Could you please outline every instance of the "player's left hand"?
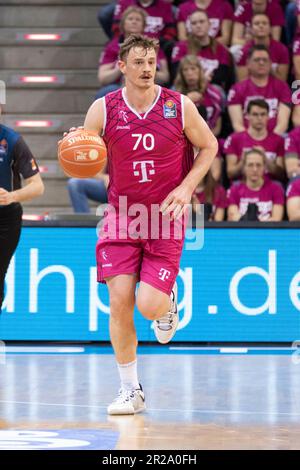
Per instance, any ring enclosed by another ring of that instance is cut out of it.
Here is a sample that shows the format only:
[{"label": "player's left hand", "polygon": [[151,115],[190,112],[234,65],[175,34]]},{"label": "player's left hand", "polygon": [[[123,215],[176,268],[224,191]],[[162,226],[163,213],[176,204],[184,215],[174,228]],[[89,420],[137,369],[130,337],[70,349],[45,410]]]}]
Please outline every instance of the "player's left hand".
[{"label": "player's left hand", "polygon": [[13,192],[9,192],[4,189],[5,188],[0,188],[0,205],[8,205],[14,202],[15,202],[14,196]]},{"label": "player's left hand", "polygon": [[162,203],[160,207],[160,210],[164,215],[171,214],[171,219],[179,219],[183,214],[187,204],[190,204],[192,196],[192,192],[184,185],[180,185],[171,192],[169,194]]}]

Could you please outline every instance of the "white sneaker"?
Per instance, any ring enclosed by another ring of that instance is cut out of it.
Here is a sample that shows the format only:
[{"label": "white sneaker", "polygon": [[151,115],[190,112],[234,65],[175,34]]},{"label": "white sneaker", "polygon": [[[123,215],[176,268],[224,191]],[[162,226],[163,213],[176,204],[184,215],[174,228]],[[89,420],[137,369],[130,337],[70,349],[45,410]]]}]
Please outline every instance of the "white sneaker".
[{"label": "white sneaker", "polygon": [[139,389],[131,390],[120,389],[118,397],[108,406],[107,411],[109,415],[128,415],[138,413],[146,409],[145,400],[145,396],[141,386],[141,384]]},{"label": "white sneaker", "polygon": [[177,283],[175,282],[170,296],[171,302],[171,308],[169,312],[159,319],[154,321],[154,331],[157,339],[159,343],[164,344],[168,343],[172,339],[176,332],[179,321],[177,309]]}]

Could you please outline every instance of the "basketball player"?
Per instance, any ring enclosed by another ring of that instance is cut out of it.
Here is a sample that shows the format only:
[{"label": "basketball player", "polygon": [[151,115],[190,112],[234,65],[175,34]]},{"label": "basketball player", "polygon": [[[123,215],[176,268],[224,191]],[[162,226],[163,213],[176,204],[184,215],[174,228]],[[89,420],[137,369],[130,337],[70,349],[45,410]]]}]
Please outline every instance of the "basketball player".
[{"label": "basketball player", "polygon": [[[20,235],[22,222],[22,208],[20,203],[24,201],[30,200],[40,195],[44,192],[44,186],[40,176],[38,166],[35,159],[27,145],[21,136],[12,129],[0,124],[0,314],[2,304],[4,297],[4,282],[6,273],[11,259],[17,247]],[[25,181],[24,187],[21,189],[21,174]]]},{"label": "basketball player", "polygon": [[[119,209],[119,196],[126,196],[128,208],[137,203],[143,204],[150,212],[152,205],[159,204],[163,219],[171,214],[173,227],[183,214],[186,205],[190,203],[193,192],[199,182],[207,173],[219,148],[216,139],[190,100],[177,92],[160,87],[154,83],[158,45],[156,40],[133,34],[121,45],[119,67],[125,78],[125,87],[94,102],[86,116],[84,129],[102,134],[108,150],[108,169],[110,177],[108,192],[108,201],[114,208]],[[108,408],[108,414],[133,414],[145,410],[145,397],[137,376],[137,339],[133,318],[135,302],[143,316],[154,322],[154,330],[159,342],[168,343],[174,335],[178,324],[176,279],[184,240],[175,238],[163,239],[160,226],[157,239],[151,237],[134,239],[121,237],[100,238],[97,247],[98,281],[107,283],[110,300],[110,335],[118,366],[121,382],[119,396]],[[201,149],[194,161],[193,146]],[[136,294],[136,285],[139,280],[140,284]]]}]

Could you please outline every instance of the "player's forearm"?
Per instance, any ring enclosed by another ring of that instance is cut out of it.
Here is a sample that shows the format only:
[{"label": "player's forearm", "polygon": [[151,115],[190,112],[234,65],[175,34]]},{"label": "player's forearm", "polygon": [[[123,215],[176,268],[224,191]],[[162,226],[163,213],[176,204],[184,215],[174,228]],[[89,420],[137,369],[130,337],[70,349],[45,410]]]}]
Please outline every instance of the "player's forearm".
[{"label": "player's forearm", "polygon": [[28,201],[42,195],[44,192],[44,185],[41,180],[36,182],[33,182],[18,190],[13,191],[11,194],[12,198],[13,198],[13,202],[19,202],[19,203],[23,202]]},{"label": "player's forearm", "polygon": [[183,181],[182,184],[187,186],[193,192],[201,180],[202,180],[209,170],[217,154],[218,150],[218,143],[215,138],[212,142],[211,146],[201,150],[196,157],[192,168]]}]

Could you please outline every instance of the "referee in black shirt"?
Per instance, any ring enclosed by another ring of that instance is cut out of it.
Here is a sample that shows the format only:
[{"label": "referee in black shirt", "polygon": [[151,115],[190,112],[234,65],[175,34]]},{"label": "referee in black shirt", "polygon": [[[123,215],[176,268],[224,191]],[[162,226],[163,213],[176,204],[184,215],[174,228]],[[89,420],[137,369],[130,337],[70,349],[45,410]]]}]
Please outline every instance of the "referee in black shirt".
[{"label": "referee in black shirt", "polygon": [[[22,221],[22,208],[20,203],[34,198],[43,194],[44,190],[44,186],[40,176],[38,166],[33,155],[21,136],[12,129],[0,124],[0,314],[4,296],[4,282],[6,273],[11,259],[17,247],[20,236]],[[24,187],[21,189],[21,175],[24,179]]]}]

